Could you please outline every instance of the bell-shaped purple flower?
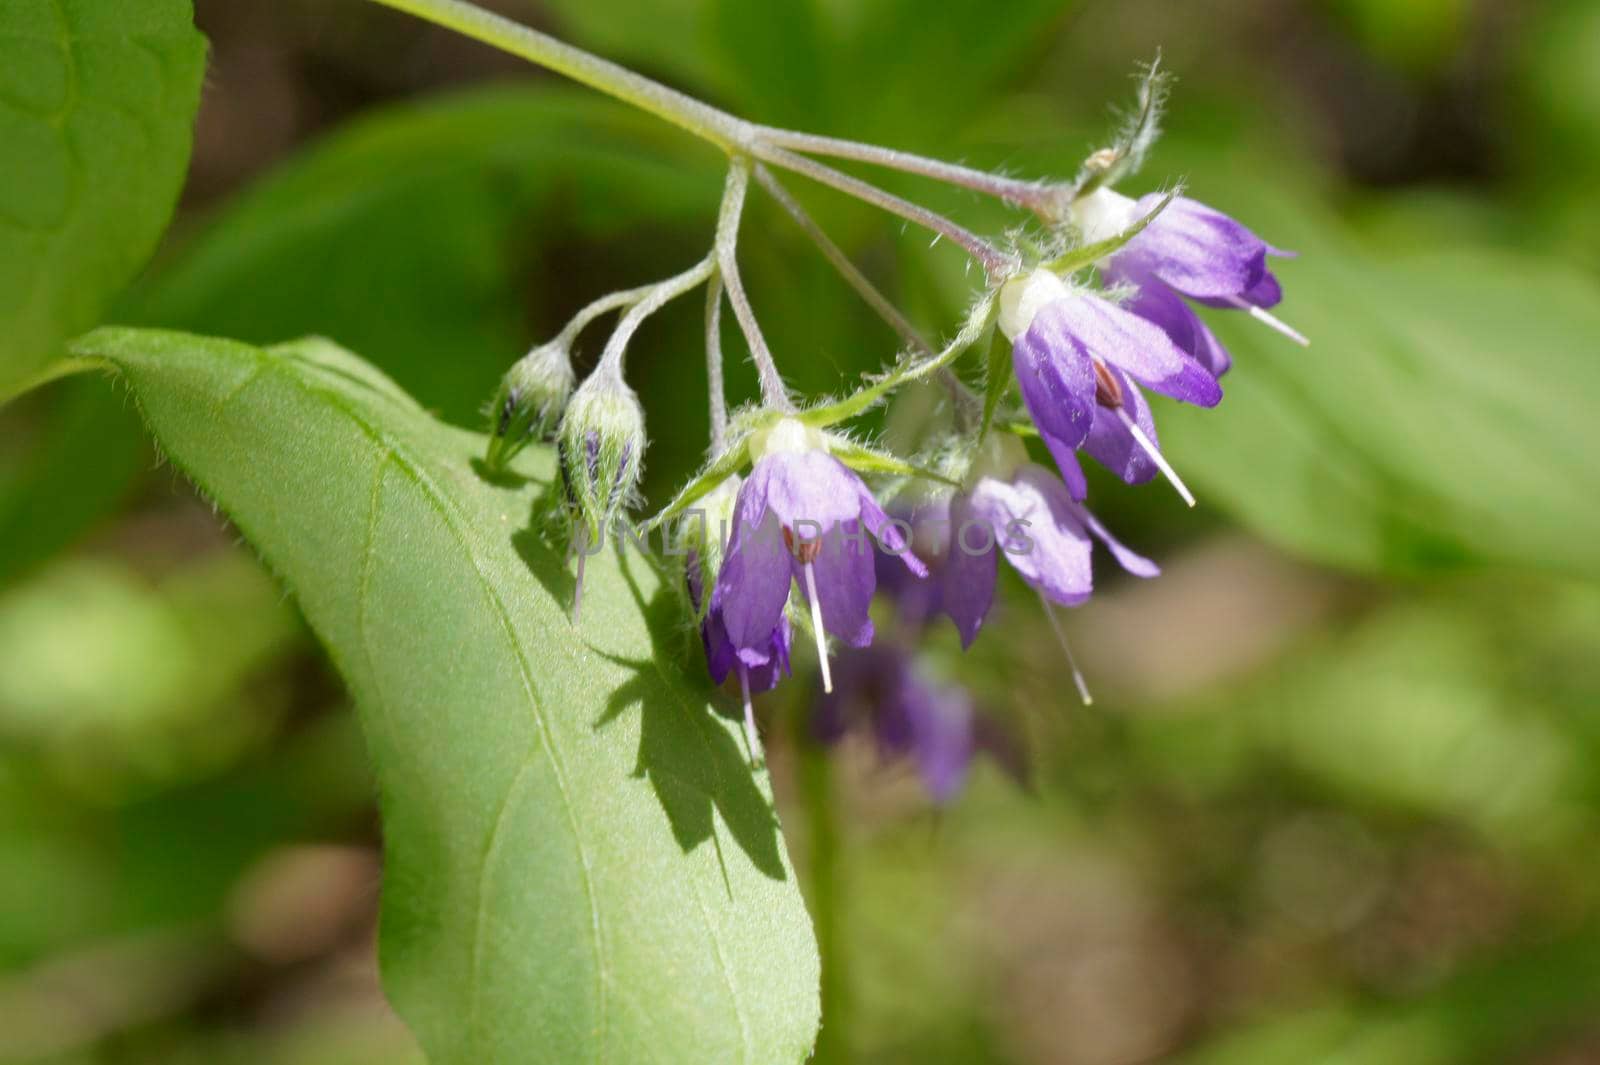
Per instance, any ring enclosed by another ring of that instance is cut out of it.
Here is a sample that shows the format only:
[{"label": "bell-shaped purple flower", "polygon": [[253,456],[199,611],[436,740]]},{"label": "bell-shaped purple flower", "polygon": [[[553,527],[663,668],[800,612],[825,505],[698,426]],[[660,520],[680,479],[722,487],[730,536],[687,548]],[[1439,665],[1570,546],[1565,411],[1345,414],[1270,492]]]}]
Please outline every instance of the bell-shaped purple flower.
[{"label": "bell-shaped purple flower", "polygon": [[1057,275],[1042,269],[1008,283],[1001,293],[1000,327],[1013,341],[1014,369],[1028,410],[1068,477],[1072,466],[1061,458],[1081,446],[1129,484],[1149,479],[1157,469],[1165,473],[1191,506],[1194,498],[1161,455],[1148,405],[1134,382],[1176,399],[1210,407],[1221,400],[1221,390],[1212,371],[1156,324],[1093,294],[1069,289]]},{"label": "bell-shaped purple flower", "polygon": [[728,635],[720,602],[715,587],[709,604],[703,604],[703,579],[699,556],[692,551],[687,558],[685,575],[692,606],[700,620],[700,633],[709,672],[714,682],[720,685],[737,672],[747,704],[750,694],[772,690],[783,676],[791,673],[790,652],[792,630],[788,617],[782,616],[761,647],[737,648]]},{"label": "bell-shaped purple flower", "polygon": [[[1212,334],[1181,296],[1214,307],[1244,310],[1302,345],[1307,339],[1266,311],[1282,301],[1282,288],[1268,266],[1268,258],[1292,255],[1269,245],[1241,223],[1192,199],[1177,196],[1145,229],[1107,259],[1102,268],[1107,285],[1134,285],[1140,294],[1125,307],[1164,329],[1177,345],[1219,375],[1231,361]],[[1097,190],[1074,206],[1074,213],[1089,241],[1110,238],[1159,206],[1161,194],[1150,194],[1136,201],[1106,188]]]},{"label": "bell-shaped purple flower", "polygon": [[[714,589],[700,622],[700,633],[710,675],[716,684],[723,684],[731,675],[738,674],[741,693],[744,727],[752,758],[756,756],[759,740],[754,717],[753,694],[773,689],[782,676],[792,673],[790,662],[791,624],[786,616],[782,616],[762,646],[741,648],[734,645],[728,635],[719,598],[719,589]],[[691,553],[685,570],[691,601],[697,614],[701,611],[702,579],[698,557]]]},{"label": "bell-shaped purple flower", "polygon": [[868,609],[876,584],[874,565],[875,546],[901,556],[904,565],[920,576],[927,572],[860,478],[830,454],[822,433],[788,417],[752,441],[753,469],[736,496],[732,529],[712,597],[729,642],[739,656],[770,656],[774,632],[780,629],[793,582],[799,583],[810,606],[825,687],[831,688],[831,674],[824,641],[824,630],[856,648],[870,643],[873,631]]},{"label": "bell-shaped purple flower", "polygon": [[1158,576],[1159,567],[1119,542],[1081,503],[1063,479],[1029,460],[1016,438],[997,432],[987,437],[970,486],[954,494],[949,505],[949,541],[936,570],[941,589],[941,605],[959,630],[964,646],[970,646],[992,607],[997,573],[997,555],[1003,555],[1015,571],[1049,603],[1072,607],[1087,601],[1092,591],[1091,540],[1100,540],[1124,569],[1140,578]]}]

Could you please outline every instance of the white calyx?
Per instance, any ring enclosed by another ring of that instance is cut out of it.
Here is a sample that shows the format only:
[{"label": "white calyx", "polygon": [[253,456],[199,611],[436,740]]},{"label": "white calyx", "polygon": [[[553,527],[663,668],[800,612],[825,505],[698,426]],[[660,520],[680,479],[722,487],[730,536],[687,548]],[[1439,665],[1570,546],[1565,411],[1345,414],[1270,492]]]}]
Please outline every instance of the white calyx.
[{"label": "white calyx", "polygon": [[1137,221],[1137,205],[1135,201],[1108,188],[1101,188],[1073,203],[1071,208],[1073,219],[1080,229],[1084,243],[1093,244],[1115,237]]},{"label": "white calyx", "polygon": [[1015,278],[1005,283],[1000,292],[999,328],[1008,340],[1013,340],[1027,332],[1039,310],[1049,303],[1071,297],[1071,291],[1059,276],[1044,268],[1038,268],[1026,276]]},{"label": "white calyx", "polygon": [[828,451],[825,435],[820,429],[808,425],[796,418],[785,417],[768,427],[752,433],[748,446],[752,461],[758,461],[766,455],[774,453],[800,453],[812,450]]}]

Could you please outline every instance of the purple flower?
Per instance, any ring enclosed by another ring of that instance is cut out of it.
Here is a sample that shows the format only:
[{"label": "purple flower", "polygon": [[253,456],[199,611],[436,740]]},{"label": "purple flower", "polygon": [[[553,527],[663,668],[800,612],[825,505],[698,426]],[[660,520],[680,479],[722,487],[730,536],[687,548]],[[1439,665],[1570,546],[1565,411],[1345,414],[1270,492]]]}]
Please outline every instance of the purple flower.
[{"label": "purple flower", "polygon": [[1190,506],[1194,498],[1161,455],[1148,405],[1135,382],[1179,400],[1210,407],[1220,402],[1222,392],[1212,371],[1156,324],[1091,293],[1071,290],[1057,275],[1043,269],[1009,282],[1001,292],[1000,328],[1013,340],[1014,370],[1030,414],[1080,498],[1081,475],[1067,457],[1080,446],[1130,484],[1148,480],[1157,469],[1166,474]]},{"label": "purple flower", "polygon": [[868,610],[875,587],[874,540],[886,550],[899,554],[910,571],[923,576],[926,571],[858,476],[829,454],[821,433],[792,418],[782,420],[751,443],[754,467],[737,494],[731,535],[711,599],[737,658],[752,668],[771,659],[775,636],[783,624],[792,581],[798,582],[809,600],[825,688],[831,689],[832,681],[823,635],[826,630],[855,648],[869,644],[874,634]]},{"label": "purple flower", "polygon": [[1087,601],[1092,591],[1091,538],[1100,540],[1128,573],[1147,578],[1159,574],[1157,565],[1123,545],[1078,501],[1072,488],[1045,467],[1029,462],[1019,440],[998,431],[987,438],[971,484],[951,498],[948,518],[949,538],[938,572],[942,607],[960,631],[964,648],[972,643],[992,607],[997,571],[996,554],[1003,554],[1011,567],[1049,603],[1073,607]]},{"label": "purple flower", "polygon": [[[1127,309],[1161,327],[1179,347],[1217,374],[1227,371],[1231,361],[1224,349],[1182,297],[1213,307],[1242,309],[1304,346],[1307,339],[1266,311],[1282,301],[1282,290],[1266,260],[1292,254],[1272,247],[1239,222],[1192,199],[1177,197],[1139,234],[1105,260],[1103,271],[1107,285],[1132,284],[1140,293],[1126,305]],[[1075,205],[1074,210],[1088,241],[1110,238],[1156,208],[1162,197],[1152,193],[1137,201],[1102,188]]]},{"label": "purple flower", "polygon": [[[752,758],[756,757],[759,741],[755,724],[752,694],[773,689],[783,675],[792,674],[790,662],[791,626],[787,616],[780,617],[779,623],[769,634],[764,646],[752,648],[736,648],[728,635],[719,598],[720,588],[714,588],[711,600],[701,618],[700,633],[709,672],[714,682],[720,686],[736,671],[740,682],[744,726]],[[686,580],[693,609],[698,617],[702,611],[703,578],[699,556],[691,551],[686,562]]]},{"label": "purple flower", "polygon": [[813,722],[814,733],[822,743],[837,743],[856,724],[867,724],[882,758],[907,758],[913,762],[926,790],[935,802],[943,805],[955,797],[963,786],[976,753],[982,749],[995,755],[1003,766],[1020,774],[1014,748],[995,725],[977,712],[970,694],[960,687],[936,684],[920,673],[911,657],[897,646],[887,645],[849,652],[840,658],[838,690],[820,696]]},{"label": "purple flower", "polygon": [[737,670],[747,705],[749,694],[772,690],[783,676],[792,673],[790,664],[791,626],[786,616],[781,618],[762,647],[740,649],[735,647],[728,635],[716,588],[702,616],[703,580],[699,556],[692,551],[687,558],[686,577],[691,602],[697,616],[701,617],[700,632],[709,672],[714,682],[721,685]]}]

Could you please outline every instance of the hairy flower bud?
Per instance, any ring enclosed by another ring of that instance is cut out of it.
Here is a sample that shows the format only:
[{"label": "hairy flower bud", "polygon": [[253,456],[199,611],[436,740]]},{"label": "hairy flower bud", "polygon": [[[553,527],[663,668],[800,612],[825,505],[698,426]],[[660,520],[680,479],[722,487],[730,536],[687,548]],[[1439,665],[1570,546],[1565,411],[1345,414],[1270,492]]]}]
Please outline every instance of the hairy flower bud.
[{"label": "hairy flower bud", "polygon": [[574,376],[569,353],[561,343],[553,341],[535,348],[514,364],[503,376],[488,412],[490,420],[490,438],[485,461],[492,471],[502,469],[530,440],[547,438],[554,429],[573,390]]},{"label": "hairy flower bud", "polygon": [[598,544],[618,513],[633,502],[642,471],[642,459],[646,444],[642,409],[634,392],[622,381],[619,371],[602,365],[578,387],[567,407],[558,432],[558,450],[567,496],[577,515],[587,543]]}]

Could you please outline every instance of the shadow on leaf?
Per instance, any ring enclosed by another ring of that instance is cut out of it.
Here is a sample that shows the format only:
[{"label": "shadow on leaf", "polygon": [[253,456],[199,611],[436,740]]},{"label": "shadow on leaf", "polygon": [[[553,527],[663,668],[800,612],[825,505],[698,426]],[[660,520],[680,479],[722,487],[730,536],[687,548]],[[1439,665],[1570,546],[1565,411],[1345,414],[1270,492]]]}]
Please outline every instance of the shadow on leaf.
[{"label": "shadow on leaf", "polygon": [[681,687],[700,688],[686,679],[674,686],[673,679],[682,677],[675,664],[677,657],[667,645],[680,626],[680,605],[666,584],[645,604],[625,560],[622,568],[628,584],[645,615],[652,642],[652,659],[637,661],[599,652],[609,660],[632,670],[635,676],[615,692],[594,727],[600,729],[636,706],[641,714],[639,751],[634,776],[648,778],[670,822],[676,840],[686,853],[708,840],[718,847],[713,814],[718,812],[733,837],[759,871],[776,880],[787,878],[781,855],[780,827],[772,805],[756,784],[747,753],[728,730],[712,720],[708,707],[682,699]]}]

